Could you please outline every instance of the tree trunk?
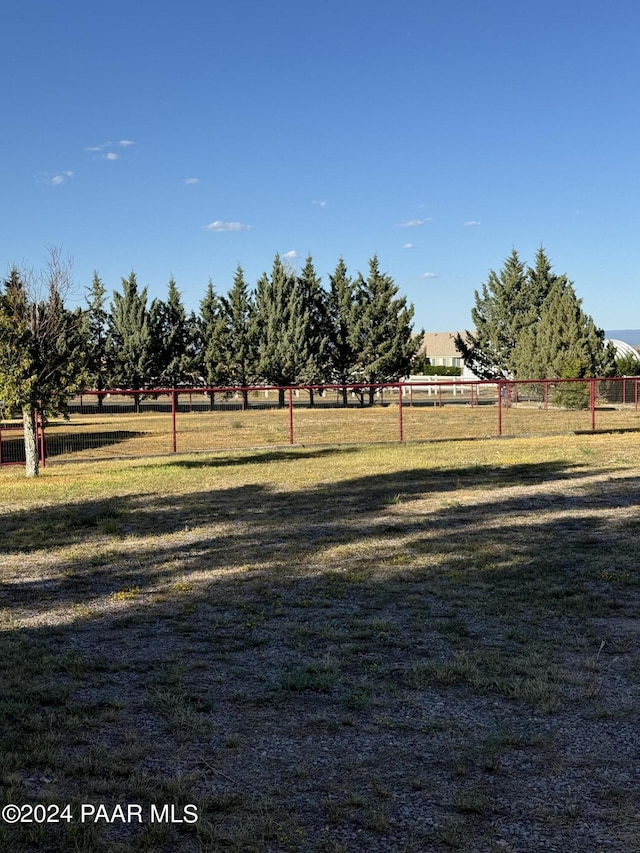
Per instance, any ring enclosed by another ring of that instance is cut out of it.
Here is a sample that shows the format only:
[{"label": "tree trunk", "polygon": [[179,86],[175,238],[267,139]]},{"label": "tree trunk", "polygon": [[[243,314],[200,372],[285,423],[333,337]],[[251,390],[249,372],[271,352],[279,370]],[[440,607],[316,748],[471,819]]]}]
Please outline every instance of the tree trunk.
[{"label": "tree trunk", "polygon": [[39,460],[36,421],[36,412],[34,408],[30,406],[24,406],[22,410],[23,418],[24,441],[25,455],[25,472],[27,477],[37,477],[39,473]]}]

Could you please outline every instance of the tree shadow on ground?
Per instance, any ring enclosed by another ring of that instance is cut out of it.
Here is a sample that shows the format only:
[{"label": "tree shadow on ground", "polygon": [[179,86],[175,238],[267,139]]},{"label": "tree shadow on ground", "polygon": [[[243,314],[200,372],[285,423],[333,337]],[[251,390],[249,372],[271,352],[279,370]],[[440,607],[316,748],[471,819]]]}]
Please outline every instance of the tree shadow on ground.
[{"label": "tree shadow on ground", "polygon": [[[635,618],[639,598],[635,565],[640,479],[637,475],[552,463],[376,473],[306,489],[277,491],[263,483],[174,495],[144,494],[54,507],[46,527],[38,527],[31,512],[7,512],[1,547],[8,560],[24,555],[24,574],[5,579],[2,608],[13,616],[2,635],[0,667],[8,697],[5,755],[18,755],[4,784],[11,795],[34,799],[43,794],[115,797],[133,802],[166,796],[178,771],[204,810],[199,838],[173,827],[154,849],[305,850],[349,849],[355,853],[390,849],[445,850],[453,838],[472,849],[490,849],[498,840],[526,851],[554,846],[566,850],[607,848],[631,852],[638,836],[621,841],[621,805],[632,810],[638,777],[635,749],[638,713],[624,705],[639,693],[630,665],[635,646],[606,624]],[[122,732],[141,748],[123,769],[106,758],[122,747]],[[34,735],[49,732],[63,745],[49,758],[33,751]],[[598,825],[572,817],[575,797],[589,813],[598,804]],[[95,849],[108,850],[116,831],[106,827]],[[42,551],[65,547],[54,562],[42,561]],[[50,849],[75,849],[61,834]],[[73,729],[69,721],[85,713],[85,730]],[[12,849],[30,849],[18,835]],[[88,762],[88,737],[97,759]]]},{"label": "tree shadow on ground", "polygon": [[[147,433],[140,431],[121,430],[94,432],[55,432],[50,426],[45,433],[46,458],[51,459],[60,456],[91,450],[115,446],[129,440],[144,437]],[[21,433],[7,438],[5,433],[2,437],[2,464],[24,464],[25,460],[24,440]]]}]

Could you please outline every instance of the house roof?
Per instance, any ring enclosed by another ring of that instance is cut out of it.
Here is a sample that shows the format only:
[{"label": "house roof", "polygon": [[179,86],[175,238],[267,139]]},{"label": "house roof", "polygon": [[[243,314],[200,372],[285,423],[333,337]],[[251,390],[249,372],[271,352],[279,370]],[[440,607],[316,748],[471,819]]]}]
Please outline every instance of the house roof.
[{"label": "house roof", "polygon": [[455,357],[460,358],[460,354],[455,346],[454,340],[458,332],[425,332],[419,352],[422,354],[426,353],[427,357]]}]

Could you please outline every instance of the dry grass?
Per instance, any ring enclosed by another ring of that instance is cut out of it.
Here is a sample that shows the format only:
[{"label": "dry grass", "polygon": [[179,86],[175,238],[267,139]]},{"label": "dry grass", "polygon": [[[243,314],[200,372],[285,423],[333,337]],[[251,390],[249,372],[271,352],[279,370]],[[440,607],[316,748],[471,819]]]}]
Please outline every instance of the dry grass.
[{"label": "dry grass", "polygon": [[351,851],[638,850],[638,771],[635,753],[639,696],[637,551],[640,439],[627,434],[401,446],[300,448],[94,465],[51,466],[38,481],[25,481],[19,469],[2,469],[0,643],[0,777],[3,803],[149,803],[199,806],[198,824],[0,825],[0,848],[21,851]]},{"label": "dry grass", "polygon": [[[537,436],[590,431],[592,427],[591,411],[554,408],[526,402],[503,408],[499,419],[498,406],[490,399],[481,399],[481,405],[473,406],[463,397],[443,394],[441,407],[437,397],[415,394],[416,406],[406,401],[400,414],[396,395],[389,393],[384,398],[385,404],[372,407],[344,409],[318,405],[314,408],[295,405],[293,412],[293,443],[307,447],[345,443],[397,442],[400,436],[400,415],[404,441],[444,440],[498,436],[501,429],[503,436]],[[72,415],[71,419],[50,422],[47,429],[47,447],[50,461],[77,459],[140,457],[173,453],[172,417],[170,411],[131,413],[122,410],[125,398],[111,414]],[[183,453],[278,447],[290,445],[289,409],[260,408],[268,402],[253,393],[251,410],[179,411],[176,418],[177,451]],[[632,403],[624,406],[600,406],[596,412],[595,424],[598,431],[631,431],[640,429],[640,414]],[[20,431],[2,429],[3,459],[19,458],[21,441]]]}]

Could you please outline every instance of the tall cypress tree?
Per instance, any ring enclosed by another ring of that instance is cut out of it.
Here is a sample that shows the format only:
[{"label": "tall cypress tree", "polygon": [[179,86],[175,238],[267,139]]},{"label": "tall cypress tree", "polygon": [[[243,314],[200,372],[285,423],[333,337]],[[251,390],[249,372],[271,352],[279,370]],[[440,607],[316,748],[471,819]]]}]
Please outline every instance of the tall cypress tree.
[{"label": "tall cypress tree", "polygon": [[[205,294],[200,304],[200,312],[197,319],[196,336],[197,365],[204,385],[209,388],[228,384],[228,373],[224,359],[224,352],[226,348],[225,338],[226,338],[220,297],[216,294],[213,282],[209,280]],[[215,393],[210,391],[210,405],[213,410],[215,400]]]},{"label": "tall cypress tree", "polygon": [[[344,259],[340,258],[333,273],[330,277],[330,286],[327,303],[328,336],[327,341],[327,381],[343,385],[354,382],[356,378],[355,373],[358,357],[355,335],[357,319],[357,308],[354,297],[355,285],[348,273]],[[343,386],[342,391],[343,406],[347,406],[347,390]]]},{"label": "tall cypress tree", "polygon": [[577,298],[572,283],[563,276],[558,276],[555,280],[542,308],[538,322],[525,329],[515,349],[514,359],[515,375],[520,379],[565,378],[582,378],[613,375],[615,371],[615,350],[612,344],[604,345],[604,332],[596,327],[593,319],[582,310],[581,300]]},{"label": "tall cypress tree", "polygon": [[498,274],[490,270],[487,282],[482,285],[482,292],[475,291],[475,306],[471,312],[475,332],[466,331],[465,336],[457,335],[455,343],[466,365],[481,379],[509,378],[514,375],[513,353],[521,328],[537,320],[539,308],[538,302],[542,295],[542,281],[537,281],[537,292],[534,296],[525,266],[514,248]]},{"label": "tall cypress tree", "polygon": [[[154,374],[154,349],[149,320],[149,311],[147,307],[147,287],[139,291],[136,276],[133,270],[128,278],[122,278],[122,293],[114,292],[109,321],[109,328],[107,340],[107,354],[111,369],[110,384],[114,387],[133,389],[142,389],[153,384]],[[140,394],[133,394],[135,411],[140,409]]]},{"label": "tall cypress tree", "polygon": [[[109,368],[107,360],[107,350],[108,314],[105,308],[106,296],[107,291],[97,272],[94,271],[91,287],[87,295],[87,309],[85,317],[86,355],[89,387],[99,391],[106,390],[109,373]],[[103,402],[103,395],[98,395],[98,408],[102,410]]]},{"label": "tall cypress tree", "polygon": [[[328,306],[328,296],[321,283],[321,279],[317,276],[312,258],[308,255],[304,266],[298,277],[298,283],[302,293],[303,303],[308,315],[308,324],[305,334],[309,356],[308,360],[301,373],[301,381],[310,385],[323,383],[326,379],[328,367],[329,331]],[[310,406],[314,406],[314,390],[309,388]]]},{"label": "tall cypress tree", "polygon": [[375,392],[373,384],[393,381],[409,374],[411,362],[419,347],[422,336],[412,336],[414,306],[408,306],[405,297],[398,297],[398,288],[390,276],[380,271],[378,259],[375,255],[369,262],[369,273],[366,280],[360,275],[356,284],[356,299],[358,318],[354,329],[359,358],[359,370],[362,378],[369,386],[369,405],[373,404]]},{"label": "tall cypress tree", "polygon": [[194,381],[194,369],[192,347],[192,331],[175,281],[172,276],[168,285],[167,301],[154,300],[150,308],[149,323],[153,342],[154,376],[154,384],[165,387],[176,388],[182,385],[192,385]]},{"label": "tall cypress tree", "polygon": [[226,332],[225,341],[225,359],[227,366],[229,383],[242,388],[243,407],[248,408],[248,388],[255,380],[257,356],[256,326],[254,322],[255,306],[244,277],[242,267],[238,265],[234,277],[233,284],[226,297],[221,298],[221,311]]},{"label": "tall cypress tree", "polygon": [[[308,326],[308,311],[304,305],[302,291],[295,275],[285,268],[277,254],[274,260],[271,277],[264,273],[258,282],[256,293],[256,312],[254,325],[258,347],[258,371],[267,383],[282,386],[294,385],[300,381],[309,359],[309,351],[306,333]],[[284,407],[285,393],[282,387],[279,392],[279,405]]]}]

